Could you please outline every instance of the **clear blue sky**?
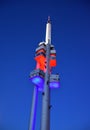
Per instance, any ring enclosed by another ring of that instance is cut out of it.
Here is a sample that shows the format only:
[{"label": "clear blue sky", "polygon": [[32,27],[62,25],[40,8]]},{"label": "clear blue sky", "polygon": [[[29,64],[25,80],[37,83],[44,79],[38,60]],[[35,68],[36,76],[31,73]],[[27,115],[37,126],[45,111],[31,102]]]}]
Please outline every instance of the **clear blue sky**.
[{"label": "clear blue sky", "polygon": [[[33,84],[29,80],[29,74],[35,67],[34,54],[35,50],[38,45],[38,42],[43,41],[45,37],[45,28],[48,15],[50,15],[52,20],[52,43],[54,44],[57,51],[57,66],[54,70],[54,73],[60,73],[61,81],[61,88],[57,90],[52,90],[51,95],[51,102],[53,106],[51,110],[51,130],[90,130],[90,4],[89,0],[71,0],[73,1],[67,0],[68,1],[62,0],[43,1],[19,0],[1,0],[0,3],[0,130],[28,130],[28,126],[30,113],[33,89]],[[39,93],[39,98],[37,114],[36,130],[40,130],[40,125],[41,103],[41,93]]]}]

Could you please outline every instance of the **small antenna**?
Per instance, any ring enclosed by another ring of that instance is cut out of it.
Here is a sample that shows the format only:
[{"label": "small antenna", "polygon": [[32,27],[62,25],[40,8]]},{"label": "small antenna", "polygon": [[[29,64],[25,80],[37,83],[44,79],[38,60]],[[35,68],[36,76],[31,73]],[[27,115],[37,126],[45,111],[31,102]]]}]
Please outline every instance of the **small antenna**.
[{"label": "small antenna", "polygon": [[48,21],[46,22],[51,23],[50,16],[48,16]]}]

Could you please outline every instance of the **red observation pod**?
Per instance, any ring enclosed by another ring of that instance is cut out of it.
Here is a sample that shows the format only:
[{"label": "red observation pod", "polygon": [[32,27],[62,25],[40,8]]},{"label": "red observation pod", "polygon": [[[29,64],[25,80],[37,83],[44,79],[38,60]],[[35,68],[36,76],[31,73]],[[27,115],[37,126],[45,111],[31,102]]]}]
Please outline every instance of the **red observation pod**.
[{"label": "red observation pod", "polygon": [[56,65],[56,50],[55,50],[53,45],[51,45],[50,52],[50,67],[55,67]]},{"label": "red observation pod", "polygon": [[[35,55],[35,59],[37,63],[36,65],[36,69],[39,69],[45,72],[46,72],[46,46],[44,42],[41,42],[36,50]],[[51,68],[56,66],[56,50],[55,50],[53,45],[51,45],[50,50],[50,66]]]},{"label": "red observation pod", "polygon": [[35,59],[37,63],[36,65],[36,69],[39,69],[44,71],[45,73],[45,68],[46,54],[46,47],[44,43],[43,43],[41,44],[40,44],[38,48],[36,50]]}]

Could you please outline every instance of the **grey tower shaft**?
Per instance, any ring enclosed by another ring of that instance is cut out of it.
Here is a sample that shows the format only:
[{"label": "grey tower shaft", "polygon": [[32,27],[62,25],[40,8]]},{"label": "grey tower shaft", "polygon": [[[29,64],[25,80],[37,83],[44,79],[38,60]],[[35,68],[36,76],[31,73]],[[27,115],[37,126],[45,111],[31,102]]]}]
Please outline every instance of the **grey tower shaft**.
[{"label": "grey tower shaft", "polygon": [[50,106],[50,91],[49,84],[50,70],[49,59],[50,61],[50,44],[49,42],[46,46],[46,67],[45,80],[44,87],[44,91],[42,95],[43,95],[42,100],[42,108],[41,123],[41,129],[39,130],[50,130],[50,108],[49,110]]}]

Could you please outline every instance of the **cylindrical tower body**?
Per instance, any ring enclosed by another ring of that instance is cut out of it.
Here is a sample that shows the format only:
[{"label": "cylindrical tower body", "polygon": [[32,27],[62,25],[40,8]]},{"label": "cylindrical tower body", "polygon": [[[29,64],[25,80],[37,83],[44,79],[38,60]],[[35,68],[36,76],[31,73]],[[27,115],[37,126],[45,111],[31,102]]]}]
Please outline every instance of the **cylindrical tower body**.
[{"label": "cylindrical tower body", "polygon": [[31,112],[30,119],[29,130],[35,130],[35,127],[36,115],[37,104],[38,98],[38,87],[36,86],[34,86],[34,89],[32,103]]},{"label": "cylindrical tower body", "polygon": [[41,122],[41,129],[39,130],[50,130],[50,90],[49,85],[50,71],[50,52],[51,38],[51,26],[50,21],[49,19],[46,27],[46,70],[45,77],[44,90],[42,94],[43,98],[42,96],[42,107]]},{"label": "cylindrical tower body", "polygon": [[47,61],[46,65],[47,69],[45,75],[45,76],[44,91],[42,95],[43,96],[42,99],[42,107],[41,122],[41,130],[50,130],[50,108],[49,110],[50,106],[50,92],[49,83],[50,69],[49,65],[50,51],[50,44],[47,44],[46,49],[47,47],[46,58],[46,63]]}]

